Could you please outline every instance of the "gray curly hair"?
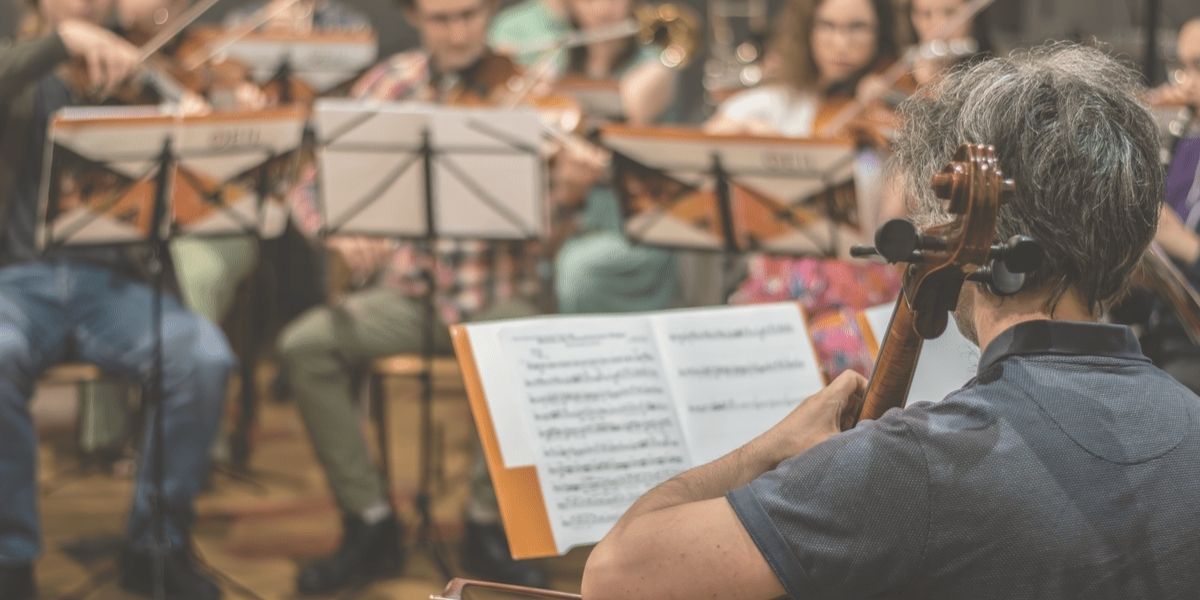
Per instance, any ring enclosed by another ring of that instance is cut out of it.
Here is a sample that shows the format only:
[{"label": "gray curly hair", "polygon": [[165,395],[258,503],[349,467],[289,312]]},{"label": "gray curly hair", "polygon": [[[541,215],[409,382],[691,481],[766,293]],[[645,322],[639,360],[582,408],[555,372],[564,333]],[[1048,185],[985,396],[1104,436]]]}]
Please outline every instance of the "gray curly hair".
[{"label": "gray curly hair", "polygon": [[1138,74],[1100,51],[1072,44],[1053,44],[978,63],[949,73],[939,84],[901,105],[902,128],[891,163],[892,174],[903,181],[910,212],[919,224],[927,225],[947,218],[929,186],[930,177],[949,161],[961,142],[993,144],[1005,175],[1017,181],[1017,193],[1001,209],[996,239],[1024,233],[1042,243],[1046,257],[1040,269],[1031,275],[1026,288],[1048,293],[1046,308],[1051,313],[1065,294],[1074,287],[1093,315],[1125,293],[1132,272],[1153,236],[1164,191],[1164,177],[1159,161],[1159,134],[1154,119],[1135,95],[1140,88]]}]

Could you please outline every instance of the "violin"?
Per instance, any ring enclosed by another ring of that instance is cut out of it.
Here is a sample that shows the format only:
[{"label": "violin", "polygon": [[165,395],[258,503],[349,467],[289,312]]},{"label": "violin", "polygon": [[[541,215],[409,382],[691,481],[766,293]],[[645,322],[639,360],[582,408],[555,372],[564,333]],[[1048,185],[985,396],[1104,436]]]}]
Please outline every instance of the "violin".
[{"label": "violin", "polygon": [[82,60],[75,60],[66,64],[61,72],[62,78],[80,100],[94,104],[152,104],[158,102],[180,103],[188,93],[199,94],[202,90],[202,84],[197,74],[182,69],[168,58],[164,49],[176,47],[180,35],[185,28],[214,6],[218,0],[201,0],[157,30],[151,23],[143,22],[134,23],[129,31],[122,32],[124,37],[139,48],[140,70],[114,92],[102,97],[97,91],[91,88],[86,65]]},{"label": "violin", "polygon": [[952,160],[931,182],[935,195],[944,202],[950,221],[919,231],[909,220],[897,219],[884,224],[875,235],[875,247],[855,247],[851,252],[854,257],[881,256],[891,264],[906,264],[901,291],[869,381],[863,405],[858,415],[849,415],[842,424],[843,429],[852,428],[858,420],[877,419],[890,409],[904,407],[924,340],[939,337],[947,327],[949,313],[955,309],[962,285],[968,281],[984,284],[995,295],[1012,295],[1022,290],[1026,275],[1040,267],[1044,256],[1040,245],[1030,237],[1019,235],[998,243],[995,237],[999,211],[1006,195],[1015,192],[1015,181],[1005,179],[992,146],[964,144],[957,151]]}]

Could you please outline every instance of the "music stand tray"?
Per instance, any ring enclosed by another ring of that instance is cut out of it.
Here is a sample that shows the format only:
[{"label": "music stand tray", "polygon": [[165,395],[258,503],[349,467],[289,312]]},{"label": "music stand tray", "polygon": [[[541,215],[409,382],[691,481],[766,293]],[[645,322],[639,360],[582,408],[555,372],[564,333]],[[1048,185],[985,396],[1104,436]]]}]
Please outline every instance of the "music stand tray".
[{"label": "music stand tray", "polygon": [[635,242],[655,246],[734,252],[762,252],[787,255],[836,256],[843,241],[858,235],[858,216],[853,194],[856,150],[851,140],[809,140],[780,136],[714,135],[691,129],[613,125],[602,129],[603,142],[614,151],[614,184],[622,200],[626,235]]},{"label": "music stand tray", "polygon": [[[277,235],[287,220],[282,199],[268,194],[270,170],[300,145],[305,115],[298,109],[224,113],[190,117],[163,114],[154,109],[136,107],[104,109],[66,109],[56,114],[50,126],[39,211],[38,245],[44,249],[65,245],[139,244],[179,236]],[[165,147],[170,160],[166,211],[157,231],[152,231],[155,183],[161,175]]]}]

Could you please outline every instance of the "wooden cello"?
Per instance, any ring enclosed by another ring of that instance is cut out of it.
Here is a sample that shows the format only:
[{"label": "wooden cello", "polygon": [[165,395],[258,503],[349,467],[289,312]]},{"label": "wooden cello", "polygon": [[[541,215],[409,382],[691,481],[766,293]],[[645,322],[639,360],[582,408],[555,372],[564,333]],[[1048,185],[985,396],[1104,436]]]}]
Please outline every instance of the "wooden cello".
[{"label": "wooden cello", "polygon": [[949,221],[922,231],[906,220],[893,220],[881,227],[875,237],[876,247],[856,247],[852,253],[855,257],[881,256],[891,263],[906,263],[903,285],[893,315],[883,339],[862,407],[857,417],[851,415],[842,423],[843,429],[851,429],[858,420],[877,419],[890,409],[904,407],[924,340],[939,337],[948,325],[949,313],[955,309],[962,285],[968,281],[984,284],[994,294],[1011,295],[1021,290],[1026,275],[1039,267],[1043,257],[1041,248],[1031,237],[1015,236],[999,243],[995,240],[998,211],[1006,195],[1015,191],[1015,182],[1004,177],[991,146],[965,144],[958,149],[953,159],[932,181],[933,192],[943,202]]}]

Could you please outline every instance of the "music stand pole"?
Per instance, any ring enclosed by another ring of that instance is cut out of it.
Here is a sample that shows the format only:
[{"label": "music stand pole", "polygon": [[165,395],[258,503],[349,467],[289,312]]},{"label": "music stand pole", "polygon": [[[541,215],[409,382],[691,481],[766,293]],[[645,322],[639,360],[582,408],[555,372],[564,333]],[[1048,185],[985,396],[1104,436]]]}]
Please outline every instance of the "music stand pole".
[{"label": "music stand pole", "polygon": [[154,543],[151,549],[153,568],[153,597],[157,600],[165,600],[165,557],[168,546],[166,531],[165,466],[165,430],[163,368],[164,364],[163,329],[163,310],[165,279],[165,262],[168,258],[168,237],[162,230],[167,218],[168,198],[174,162],[170,137],[164,143],[159,163],[150,228],[147,239],[151,248],[151,257],[148,264],[152,283],[152,314],[153,357],[149,393],[152,416],[151,431],[148,441],[151,451],[145,458],[151,461],[152,489],[150,493],[151,523],[154,533]]},{"label": "music stand pole", "polygon": [[421,155],[425,181],[424,205],[426,221],[426,241],[431,261],[422,271],[426,286],[423,299],[424,317],[422,339],[422,368],[420,378],[421,395],[420,400],[420,433],[421,463],[415,505],[419,518],[416,547],[427,551],[444,578],[449,578],[451,574],[438,539],[431,508],[433,459],[433,373],[436,350],[435,337],[437,324],[436,293],[438,258],[438,234],[435,210],[433,180],[433,164],[435,156],[428,127],[422,133]]}]

